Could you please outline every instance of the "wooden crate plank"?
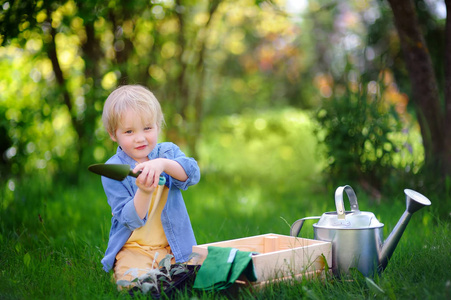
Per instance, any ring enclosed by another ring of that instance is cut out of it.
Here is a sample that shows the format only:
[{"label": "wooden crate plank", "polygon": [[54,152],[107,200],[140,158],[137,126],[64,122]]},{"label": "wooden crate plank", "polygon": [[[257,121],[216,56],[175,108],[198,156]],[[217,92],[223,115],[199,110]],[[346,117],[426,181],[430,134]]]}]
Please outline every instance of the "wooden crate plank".
[{"label": "wooden crate plank", "polygon": [[265,282],[279,278],[293,277],[308,273],[316,272],[324,270],[326,264],[331,265],[331,243],[270,233],[262,235],[193,246],[193,252],[200,254],[190,262],[196,264],[202,264],[208,254],[208,246],[227,247],[231,247],[236,248],[242,251],[259,252],[252,257],[257,277],[257,283]]}]

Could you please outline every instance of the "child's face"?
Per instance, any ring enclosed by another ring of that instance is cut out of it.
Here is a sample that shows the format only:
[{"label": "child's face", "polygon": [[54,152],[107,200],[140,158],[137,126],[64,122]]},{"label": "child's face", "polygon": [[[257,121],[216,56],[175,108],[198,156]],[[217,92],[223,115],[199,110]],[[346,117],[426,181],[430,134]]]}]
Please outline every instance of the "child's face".
[{"label": "child's face", "polygon": [[132,110],[128,110],[122,115],[120,123],[114,134],[115,135],[110,134],[112,140],[117,142],[124,152],[136,161],[140,163],[148,160],[148,155],[157,145],[159,129],[156,123],[148,123],[139,116],[137,116]]}]

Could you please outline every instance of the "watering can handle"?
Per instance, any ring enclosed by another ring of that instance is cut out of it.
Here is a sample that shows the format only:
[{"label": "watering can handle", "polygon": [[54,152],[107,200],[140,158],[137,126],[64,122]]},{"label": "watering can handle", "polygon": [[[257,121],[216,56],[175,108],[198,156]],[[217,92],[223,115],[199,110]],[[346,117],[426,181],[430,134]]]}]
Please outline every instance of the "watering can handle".
[{"label": "watering can handle", "polygon": [[296,236],[298,236],[301,229],[305,220],[318,219],[322,218],[318,216],[314,216],[312,217],[306,217],[298,220],[293,223],[290,229],[290,236],[298,237]]},{"label": "watering can handle", "polygon": [[355,212],[359,212],[359,209],[356,195],[354,191],[351,186],[347,185],[343,186],[341,186],[336,189],[335,194],[335,202],[337,213],[338,219],[345,219],[345,211],[343,199],[343,191],[345,191],[348,197],[351,207],[351,211]]}]

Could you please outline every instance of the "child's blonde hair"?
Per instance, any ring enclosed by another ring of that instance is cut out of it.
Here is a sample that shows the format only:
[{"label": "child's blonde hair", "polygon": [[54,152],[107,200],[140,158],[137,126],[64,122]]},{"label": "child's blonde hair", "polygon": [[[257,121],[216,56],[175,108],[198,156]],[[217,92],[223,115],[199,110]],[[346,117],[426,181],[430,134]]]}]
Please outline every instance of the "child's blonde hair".
[{"label": "child's blonde hair", "polygon": [[126,85],[119,87],[109,95],[105,102],[102,117],[102,121],[106,130],[110,135],[115,136],[115,132],[121,121],[122,114],[128,110],[132,110],[136,115],[141,117],[144,120],[150,120],[151,123],[156,123],[160,130],[162,125],[164,125],[164,118],[160,104],[152,92],[146,88],[140,85]]}]

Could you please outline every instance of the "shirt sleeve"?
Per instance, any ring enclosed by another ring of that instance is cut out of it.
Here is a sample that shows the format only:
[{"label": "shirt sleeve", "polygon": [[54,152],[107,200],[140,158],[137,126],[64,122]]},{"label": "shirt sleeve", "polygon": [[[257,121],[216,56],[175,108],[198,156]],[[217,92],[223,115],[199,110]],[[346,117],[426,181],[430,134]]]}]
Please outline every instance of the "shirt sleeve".
[{"label": "shirt sleeve", "polygon": [[200,170],[197,162],[194,158],[188,157],[182,152],[178,146],[172,143],[164,143],[160,151],[160,157],[164,158],[171,159],[179,163],[185,171],[188,177],[186,181],[180,181],[172,178],[171,183],[181,190],[186,190],[190,186],[194,185],[198,183],[200,179]]},{"label": "shirt sleeve", "polygon": [[146,223],[147,216],[143,219],[140,218],[137,213],[134,204],[133,197],[134,199],[134,194],[129,183],[127,179],[120,181],[115,180],[107,178],[102,176],[102,182],[108,202],[111,207],[113,216],[117,221],[132,231],[137,228],[141,227]]}]

